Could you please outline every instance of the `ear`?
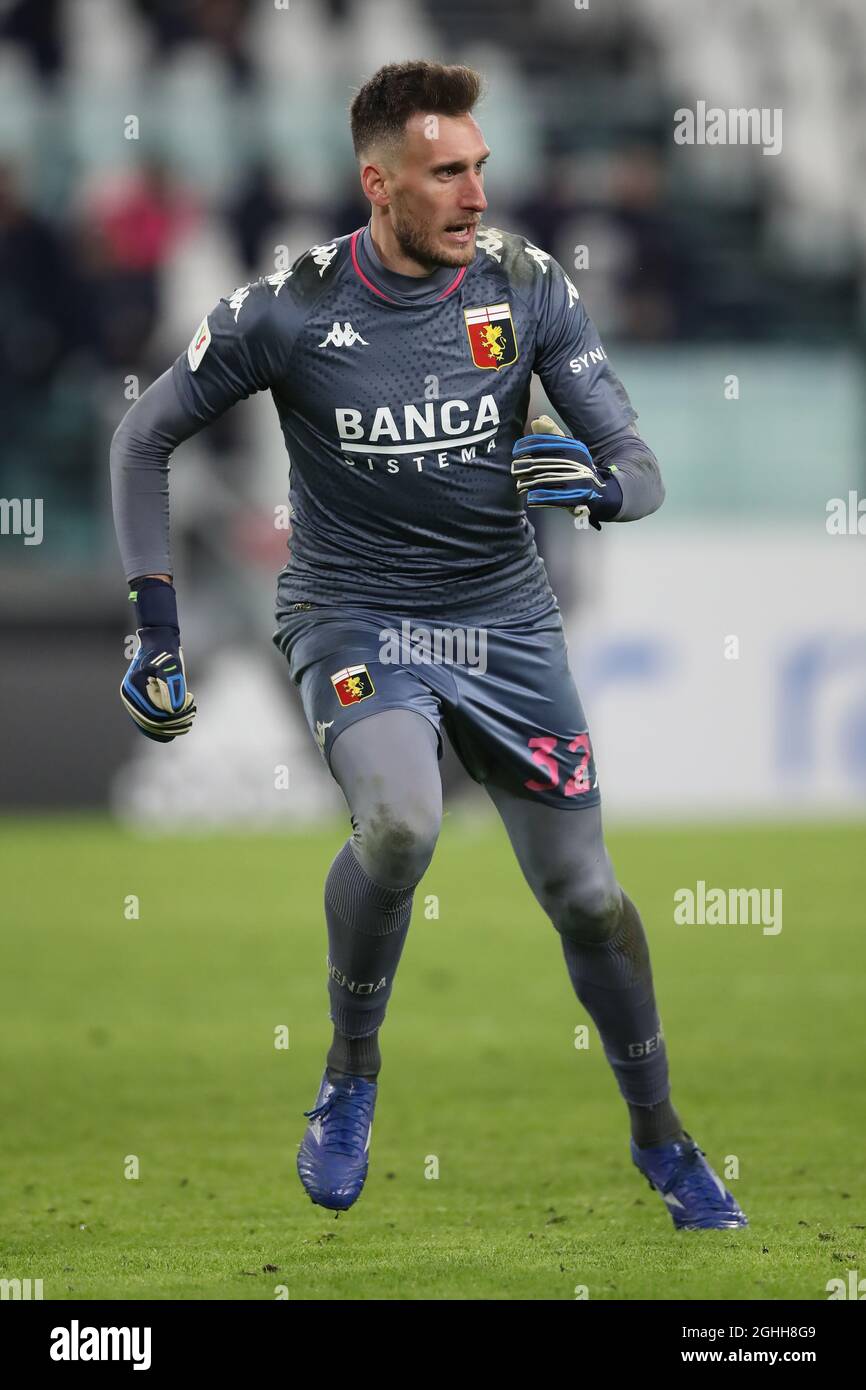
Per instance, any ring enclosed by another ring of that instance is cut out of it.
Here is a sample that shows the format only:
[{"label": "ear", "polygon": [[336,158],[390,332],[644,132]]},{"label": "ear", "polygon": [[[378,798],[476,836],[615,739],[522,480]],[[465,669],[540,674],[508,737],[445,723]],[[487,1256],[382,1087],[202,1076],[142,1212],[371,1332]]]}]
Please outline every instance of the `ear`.
[{"label": "ear", "polygon": [[553,434],[565,437],[565,433],[548,415],[542,415],[531,422],[531,429],[533,433]]},{"label": "ear", "polygon": [[390,202],[390,196],[387,191],[386,182],[386,172],[380,164],[368,163],[361,170],[361,178],[362,190],[371,204],[381,207],[387,207]]}]

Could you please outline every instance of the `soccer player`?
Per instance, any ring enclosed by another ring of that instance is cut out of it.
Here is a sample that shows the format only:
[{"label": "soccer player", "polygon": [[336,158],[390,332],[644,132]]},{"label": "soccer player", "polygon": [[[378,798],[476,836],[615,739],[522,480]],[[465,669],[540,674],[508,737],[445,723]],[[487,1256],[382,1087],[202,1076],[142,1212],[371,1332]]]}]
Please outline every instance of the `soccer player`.
[{"label": "soccer player", "polygon": [[[290,455],[291,547],[278,584],[276,643],[287,658],[311,732],[346,799],[353,832],[333,861],[325,883],[330,1014],[334,1029],[321,1084],[297,1158],[301,1181],[314,1202],[335,1210],[352,1206],[365,1183],[380,1064],[379,1036],[409,923],[414,891],[433,855],[443,806],[438,764],[444,728],[467,772],[485,787],[502,820],[527,882],[559,935],[573,990],[596,1024],[630,1119],[632,1160],[666,1202],[677,1228],[743,1226],[747,1220],[686,1130],[671,1102],[666,1052],[641,917],[616,879],[603,839],[599,786],[587,723],[569,668],[560,614],[524,506],[554,506],[592,526],[635,521],[659,508],[664,494],[656,459],[634,428],[635,414],[572,281],[553,257],[521,237],[482,223],[487,146],[473,114],[482,80],[472,69],[418,61],[384,66],[356,93],[350,126],[371,221],[355,233],[309,249],[287,269],[237,288],[204,317],[186,350],[128,411],[112,443],[113,500],[120,548],[137,611],[140,645],[121,687],[123,702],[142,733],[165,742],[190,729],[196,708],[185,681],[169,544],[168,467],[172,449],[254,391],[270,390]],[[533,371],[572,435],[543,416],[524,434]]]}]

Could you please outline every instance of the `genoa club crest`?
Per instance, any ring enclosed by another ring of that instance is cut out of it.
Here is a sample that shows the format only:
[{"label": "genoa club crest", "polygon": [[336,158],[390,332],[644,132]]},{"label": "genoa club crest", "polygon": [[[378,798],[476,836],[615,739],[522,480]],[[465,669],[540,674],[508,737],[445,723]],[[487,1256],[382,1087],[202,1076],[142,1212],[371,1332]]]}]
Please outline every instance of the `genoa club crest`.
[{"label": "genoa club crest", "polygon": [[483,369],[499,369],[514,362],[518,355],[516,332],[512,318],[510,305],[506,302],[493,305],[463,310],[474,364]]},{"label": "genoa club crest", "polygon": [[331,680],[341,705],[348,706],[367,698],[375,693],[375,688],[366,666],[362,664],[346,668],[331,675]]}]

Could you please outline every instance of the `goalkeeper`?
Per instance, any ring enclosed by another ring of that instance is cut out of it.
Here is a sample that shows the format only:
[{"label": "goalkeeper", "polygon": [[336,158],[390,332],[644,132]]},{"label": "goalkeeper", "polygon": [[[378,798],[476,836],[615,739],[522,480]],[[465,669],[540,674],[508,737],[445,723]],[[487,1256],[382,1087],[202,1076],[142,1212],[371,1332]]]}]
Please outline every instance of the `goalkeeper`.
[{"label": "goalkeeper", "polygon": [[[333,1035],[298,1156],[298,1175],[312,1201],[337,1210],[354,1204],[366,1180],[381,1061],[379,1039],[410,919],[414,891],[433,855],[443,810],[439,770],[443,733],[496,806],[527,882],[560,938],[571,986],[595,1023],[629,1117],[632,1161],[659,1192],[677,1227],[736,1227],[746,1219],[687,1131],[671,1101],[667,1056],[642,918],[616,878],[603,838],[599,784],[588,726],[570,669],[559,608],[534,542],[527,507],[556,506],[596,527],[633,521],[652,513],[664,500],[659,470],[575,286],[554,257],[522,237],[482,223],[487,148],[473,115],[481,80],[470,68],[416,62],[384,66],[351,103],[352,136],[371,221],[353,234],[311,247],[288,268],[237,288],[208,313],[173,366],[134,403],[115,435],[111,458],[115,516],[126,575],[137,598],[142,652],[124,682],[124,704],[143,733],[168,739],[189,732],[195,708],[185,684],[169,542],[168,467],[172,448],[254,391],[270,391],[291,456],[292,552],[278,583],[276,644],[286,656],[313,737],[345,796],[353,828],[326,877],[327,986]],[[383,637],[403,622],[486,637],[485,670],[460,657],[434,664],[412,652],[395,663],[383,650]],[[524,433],[533,371],[572,435],[542,416]]]}]

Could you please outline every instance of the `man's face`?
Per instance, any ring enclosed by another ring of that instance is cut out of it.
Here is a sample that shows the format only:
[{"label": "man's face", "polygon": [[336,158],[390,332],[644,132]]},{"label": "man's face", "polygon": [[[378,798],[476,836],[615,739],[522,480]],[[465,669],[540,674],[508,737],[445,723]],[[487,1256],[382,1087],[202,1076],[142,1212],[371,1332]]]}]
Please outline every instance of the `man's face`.
[{"label": "man's face", "polygon": [[490,152],[484,141],[479,128],[471,115],[452,117],[418,113],[407,120],[404,144],[384,168],[390,222],[401,251],[429,272],[439,266],[461,266],[471,264],[475,254],[475,228],[487,204],[483,189],[483,167]]}]

